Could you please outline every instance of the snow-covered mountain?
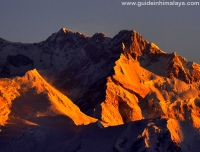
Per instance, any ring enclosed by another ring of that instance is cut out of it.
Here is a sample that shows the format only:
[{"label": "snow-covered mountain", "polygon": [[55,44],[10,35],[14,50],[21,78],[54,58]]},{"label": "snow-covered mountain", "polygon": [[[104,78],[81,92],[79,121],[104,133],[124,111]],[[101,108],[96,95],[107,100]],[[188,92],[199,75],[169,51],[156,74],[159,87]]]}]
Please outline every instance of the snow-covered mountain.
[{"label": "snow-covered mountain", "polygon": [[142,36],[135,31],[125,30],[120,31],[117,35],[112,38],[107,37],[104,33],[97,33],[90,37],[80,33],[71,32],[65,28],[61,28],[58,32],[53,34],[44,41],[37,43],[29,44],[15,43],[0,39],[0,51],[1,55],[0,60],[0,113],[1,117],[0,148],[1,151],[115,151],[123,152],[134,151],[164,151],[181,151],[185,152],[192,151],[198,151],[200,139],[200,65],[193,62],[189,62],[183,57],[179,56],[176,52],[169,54],[161,50],[155,43],[144,40]]}]

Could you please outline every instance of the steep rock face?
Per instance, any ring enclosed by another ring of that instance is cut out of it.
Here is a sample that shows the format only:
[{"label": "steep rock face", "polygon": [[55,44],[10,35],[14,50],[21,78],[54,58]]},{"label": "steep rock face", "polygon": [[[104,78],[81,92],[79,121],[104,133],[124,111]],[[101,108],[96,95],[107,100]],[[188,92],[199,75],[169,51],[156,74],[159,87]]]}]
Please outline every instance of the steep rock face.
[{"label": "steep rock face", "polygon": [[142,36],[138,34],[134,29],[134,31],[122,30],[124,31],[120,31],[113,39],[113,41],[119,42],[118,43],[118,45],[122,45],[123,49],[124,50],[125,50],[130,54],[131,54],[134,59],[137,59],[137,57],[142,55],[143,54],[143,50],[145,50],[149,43],[148,41],[144,40]]},{"label": "steep rock face", "polygon": [[[143,118],[140,107],[139,108],[138,103],[140,98],[144,98],[148,92],[148,87],[145,87],[141,82],[141,77],[143,76],[136,72],[138,72],[139,68],[139,63],[133,59],[132,59],[130,55],[128,60],[123,54],[119,57],[121,58],[116,62],[116,66],[114,68],[115,73],[113,76],[109,77],[107,82],[106,97],[105,102],[101,103],[102,109],[102,118],[103,122],[106,122],[113,123],[108,125],[116,125],[114,121],[112,120],[119,120],[119,124],[125,123],[136,120],[139,120]],[[120,116],[121,117],[114,115],[117,111]],[[109,111],[110,115],[109,117],[108,113]],[[119,118],[121,119],[116,119]]]},{"label": "steep rock face", "polygon": [[176,78],[164,78],[157,75],[141,67],[137,61],[130,56],[128,58],[122,54],[117,62],[114,68],[115,74],[107,79],[105,101],[98,105],[94,112],[94,117],[96,116],[103,121],[105,126],[116,125],[125,123],[137,120],[146,119],[150,119],[158,117],[171,118],[182,120],[186,120],[192,124],[195,128],[200,129],[199,122],[199,114],[200,110],[198,106],[199,98],[198,96],[199,92],[199,87],[200,83],[195,83],[195,85],[191,85],[184,82]]},{"label": "steep rock face", "polygon": [[[139,61],[141,64],[141,66],[149,70],[150,71],[154,72],[154,73],[163,77],[174,78],[174,77],[179,79],[187,83],[199,82],[200,78],[199,75],[200,69],[199,65],[193,62],[189,62],[183,57],[179,56],[176,52],[169,54],[162,52],[158,53],[157,55],[157,53],[149,54],[148,55],[144,54],[144,55],[139,57]],[[155,48],[157,51],[159,51],[159,49]]]}]

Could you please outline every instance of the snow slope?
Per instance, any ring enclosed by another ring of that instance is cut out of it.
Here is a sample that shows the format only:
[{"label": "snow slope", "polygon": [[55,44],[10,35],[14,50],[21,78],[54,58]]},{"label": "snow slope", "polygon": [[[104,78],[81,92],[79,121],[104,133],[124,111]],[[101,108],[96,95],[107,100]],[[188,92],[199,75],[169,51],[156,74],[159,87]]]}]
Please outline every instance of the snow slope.
[{"label": "snow slope", "polygon": [[21,78],[20,76],[11,78],[1,78],[0,83],[1,89],[0,87],[1,97],[0,95],[1,103],[1,121],[0,125],[10,124],[14,123],[18,123],[20,121],[25,123],[30,121],[31,123],[35,119],[39,117],[43,117],[52,116],[62,115],[70,118],[76,125],[87,124],[91,122],[95,122],[96,120],[88,117],[83,114],[76,105],[74,105],[72,101],[47,83],[39,74],[36,69],[29,71],[23,76]]}]

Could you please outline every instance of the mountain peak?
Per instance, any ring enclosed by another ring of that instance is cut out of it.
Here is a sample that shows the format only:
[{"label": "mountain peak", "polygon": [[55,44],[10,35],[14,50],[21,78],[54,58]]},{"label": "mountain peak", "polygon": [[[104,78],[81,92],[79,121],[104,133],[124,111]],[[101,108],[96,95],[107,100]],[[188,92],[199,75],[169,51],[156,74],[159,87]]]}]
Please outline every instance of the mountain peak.
[{"label": "mountain peak", "polygon": [[106,37],[105,33],[101,32],[97,32],[99,33],[95,33],[92,37]]},{"label": "mountain peak", "polygon": [[66,28],[62,28],[62,29],[65,34],[67,31],[67,29]]},{"label": "mountain peak", "polygon": [[155,43],[151,42],[151,47],[153,47],[157,49],[160,49]]},{"label": "mountain peak", "polygon": [[57,33],[62,34],[66,34],[72,32],[70,30],[64,27],[60,29]]}]

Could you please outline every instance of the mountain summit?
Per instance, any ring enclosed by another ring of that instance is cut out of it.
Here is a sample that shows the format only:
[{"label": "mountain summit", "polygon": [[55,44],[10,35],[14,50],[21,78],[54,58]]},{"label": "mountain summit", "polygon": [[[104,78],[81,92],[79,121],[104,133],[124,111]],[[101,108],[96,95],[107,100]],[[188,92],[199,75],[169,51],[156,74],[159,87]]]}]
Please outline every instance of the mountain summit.
[{"label": "mountain summit", "polygon": [[198,152],[200,139],[200,65],[194,62],[189,62],[183,57],[179,55],[175,52],[170,54],[160,49],[155,43],[147,41],[138,33],[134,30],[122,30],[112,38],[107,37],[104,33],[97,33],[90,37],[78,32],[73,32],[65,28],[61,28],[58,32],[54,33],[42,42],[30,44],[14,43],[0,39],[0,51],[1,55],[0,66],[0,130],[0,151],[70,151],[89,151],[118,151],[122,152],[133,151],[137,152],[148,151],[157,151]]}]

